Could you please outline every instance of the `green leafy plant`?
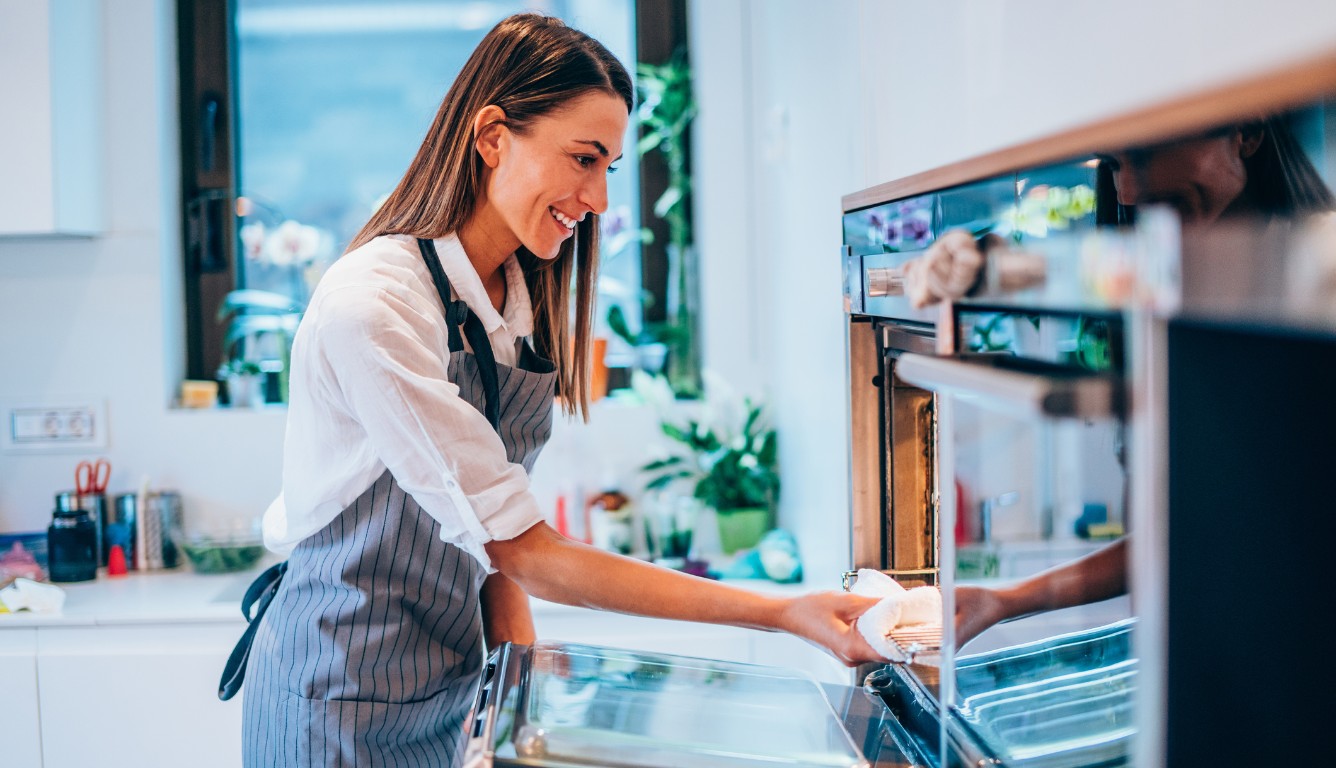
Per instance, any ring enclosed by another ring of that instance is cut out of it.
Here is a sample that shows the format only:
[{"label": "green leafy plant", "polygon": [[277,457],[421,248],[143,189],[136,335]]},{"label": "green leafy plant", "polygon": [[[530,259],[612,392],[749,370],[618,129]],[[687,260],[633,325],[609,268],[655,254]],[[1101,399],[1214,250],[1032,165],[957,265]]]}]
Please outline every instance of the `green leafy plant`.
[{"label": "green leafy plant", "polygon": [[780,488],[777,460],[777,434],[768,423],[763,406],[746,399],[744,403],[745,416],[740,426],[733,430],[716,428],[696,419],[661,422],[661,431],[670,439],[676,451],[673,455],[647,463],[640,468],[650,476],[645,490],[654,491],[679,483],[691,485],[695,497],[722,514],[739,509],[772,507],[777,501]]},{"label": "green leafy plant", "polygon": [[219,368],[218,373],[219,377],[258,375],[264,372],[258,362],[250,360],[234,359],[225,361]]},{"label": "green leafy plant", "polygon": [[643,131],[637,149],[641,156],[657,153],[663,157],[668,175],[666,188],[654,204],[654,214],[667,223],[670,292],[669,322],[651,331],[658,340],[668,344],[670,349],[668,377],[674,391],[682,397],[699,397],[701,389],[699,363],[695,343],[696,331],[692,225],[689,199],[692,183],[687,161],[690,125],[697,112],[691,85],[692,74],[685,49],[680,49],[664,64],[639,64],[637,68],[637,86],[640,104],[637,115]]},{"label": "green leafy plant", "polygon": [[608,310],[606,318],[610,330],[625,341],[634,346],[650,343],[662,343],[670,345],[682,342],[683,327],[673,323],[646,323],[637,331],[632,331],[623,308],[614,303]]}]

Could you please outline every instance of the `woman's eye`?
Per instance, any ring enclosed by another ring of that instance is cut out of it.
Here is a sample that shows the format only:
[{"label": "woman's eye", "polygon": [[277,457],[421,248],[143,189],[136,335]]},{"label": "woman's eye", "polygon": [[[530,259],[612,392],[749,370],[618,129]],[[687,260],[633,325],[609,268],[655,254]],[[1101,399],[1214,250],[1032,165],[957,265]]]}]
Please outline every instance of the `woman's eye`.
[{"label": "woman's eye", "polygon": [[618,167],[614,166],[609,166],[608,170],[607,168],[607,174],[611,174],[615,173],[618,169]]},{"label": "woman's eye", "polygon": [[589,168],[597,161],[591,156],[576,156],[576,160],[582,168]]}]

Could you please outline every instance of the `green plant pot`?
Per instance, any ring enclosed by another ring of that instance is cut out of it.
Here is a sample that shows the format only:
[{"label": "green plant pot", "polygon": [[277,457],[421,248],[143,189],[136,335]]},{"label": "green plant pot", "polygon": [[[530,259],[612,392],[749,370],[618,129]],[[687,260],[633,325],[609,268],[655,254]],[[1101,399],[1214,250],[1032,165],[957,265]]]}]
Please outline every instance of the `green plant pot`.
[{"label": "green plant pot", "polygon": [[719,531],[721,548],[725,554],[732,554],[740,550],[755,547],[770,528],[770,511],[766,508],[741,508],[743,509],[716,510],[716,517]]}]

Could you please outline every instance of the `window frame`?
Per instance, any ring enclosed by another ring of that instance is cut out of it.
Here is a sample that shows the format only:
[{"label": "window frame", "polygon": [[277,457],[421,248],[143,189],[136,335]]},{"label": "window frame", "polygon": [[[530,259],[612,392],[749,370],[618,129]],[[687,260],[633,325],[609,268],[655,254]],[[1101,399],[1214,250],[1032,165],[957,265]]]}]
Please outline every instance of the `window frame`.
[{"label": "window frame", "polygon": [[[238,193],[236,142],[238,123],[235,86],[237,78],[235,14],[237,0],[176,0],[178,55],[181,195],[180,208],[184,282],[185,378],[214,381],[224,353],[226,328],[218,319],[227,295],[238,287],[238,230],[234,211]],[[641,303],[642,322],[664,322],[669,305],[669,259],[665,246],[669,241],[666,223],[654,214],[654,205],[668,185],[667,171],[661,157],[627,157],[639,164],[640,222],[654,233],[653,243],[641,243],[640,287],[647,300]],[[687,42],[686,0],[634,0],[635,39],[638,60],[661,64]],[[691,353],[700,360],[700,344],[695,342]]]}]

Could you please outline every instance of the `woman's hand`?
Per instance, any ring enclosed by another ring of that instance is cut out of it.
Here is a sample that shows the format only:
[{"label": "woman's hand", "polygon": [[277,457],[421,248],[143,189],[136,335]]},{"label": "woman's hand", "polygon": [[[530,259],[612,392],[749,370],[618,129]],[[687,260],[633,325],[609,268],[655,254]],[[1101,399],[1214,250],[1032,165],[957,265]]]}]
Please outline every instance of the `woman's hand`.
[{"label": "woman's hand", "polygon": [[980,587],[959,586],[955,591],[955,614],[956,648],[960,648],[987,629],[1010,616],[1004,595],[996,590]]},{"label": "woman's hand", "polygon": [[797,636],[825,650],[847,666],[853,667],[865,662],[884,662],[885,660],[870,647],[855,626],[856,619],[879,601],[875,598],[831,591],[814,593],[789,599],[781,612],[778,628]]},{"label": "woman's hand", "polygon": [[921,308],[945,300],[952,300],[965,296],[976,283],[984,266],[984,255],[973,236],[968,232],[958,229],[947,231],[932,244],[923,255],[904,264],[902,268],[905,280],[905,293],[914,307]]},{"label": "woman's hand", "polygon": [[989,292],[1011,293],[1042,285],[1046,280],[1046,262],[1042,255],[1013,248],[1002,238],[992,233],[978,239],[964,229],[948,230],[930,246],[923,255],[902,265],[906,295],[914,307],[921,308],[946,300],[952,301],[985,289]]}]

